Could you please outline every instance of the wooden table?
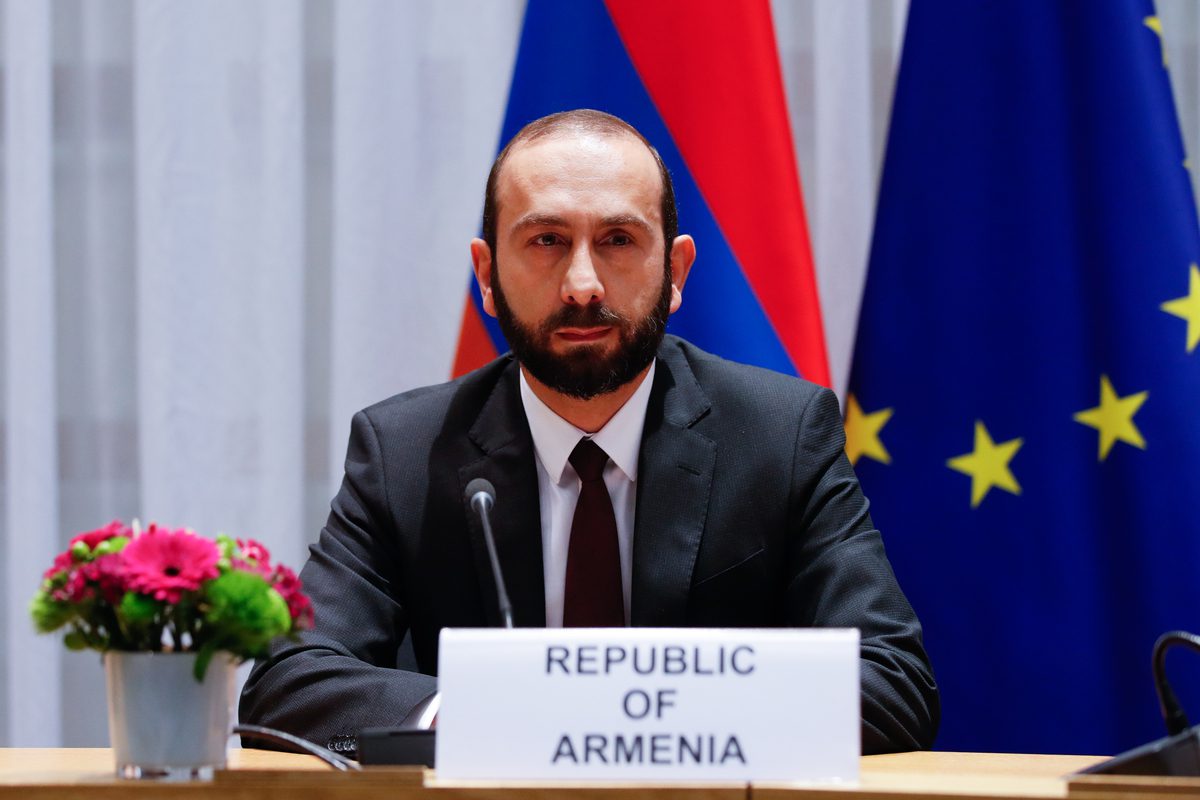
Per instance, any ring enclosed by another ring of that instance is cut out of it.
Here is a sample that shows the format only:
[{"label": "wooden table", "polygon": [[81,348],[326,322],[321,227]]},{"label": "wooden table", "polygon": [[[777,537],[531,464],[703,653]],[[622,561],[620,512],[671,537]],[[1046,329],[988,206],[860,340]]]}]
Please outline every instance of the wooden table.
[{"label": "wooden table", "polygon": [[638,785],[625,787],[593,784],[452,783],[438,780],[433,773],[417,767],[371,768],[360,773],[337,773],[311,757],[254,750],[231,750],[230,769],[219,772],[212,782],[166,783],[115,779],[111,752],[106,749],[0,749],[0,799],[45,800],[71,798],[153,800],[362,800],[379,797],[400,800],[547,800],[565,797],[593,800],[604,798],[651,798],[663,800],[909,800],[927,796],[938,800],[1060,798],[1150,798],[1200,796],[1198,779],[1094,779],[1068,782],[1065,776],[1102,759],[1098,757],[924,752],[864,757],[857,786],[808,786],[781,784]]}]

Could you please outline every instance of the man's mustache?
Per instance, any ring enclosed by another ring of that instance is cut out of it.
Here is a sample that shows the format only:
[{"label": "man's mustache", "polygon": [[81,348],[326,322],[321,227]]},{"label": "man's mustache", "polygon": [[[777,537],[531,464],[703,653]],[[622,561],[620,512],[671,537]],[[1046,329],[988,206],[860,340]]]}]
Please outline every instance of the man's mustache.
[{"label": "man's mustache", "polygon": [[617,326],[622,326],[626,321],[625,317],[603,304],[589,304],[585,306],[564,306],[543,321],[540,326],[542,333],[548,335],[560,328],[567,327],[581,328]]}]

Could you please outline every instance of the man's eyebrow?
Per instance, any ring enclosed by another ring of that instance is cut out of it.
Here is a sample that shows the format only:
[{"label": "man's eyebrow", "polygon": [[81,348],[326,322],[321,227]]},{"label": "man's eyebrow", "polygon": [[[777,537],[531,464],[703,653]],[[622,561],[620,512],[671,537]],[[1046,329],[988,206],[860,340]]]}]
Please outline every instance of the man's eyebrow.
[{"label": "man's eyebrow", "polygon": [[647,233],[651,233],[653,230],[649,223],[640,215],[630,214],[622,214],[613,216],[606,217],[601,220],[601,227],[607,228],[612,227],[636,227]]},{"label": "man's eyebrow", "polygon": [[517,220],[512,226],[511,231],[516,232],[527,228],[536,227],[566,227],[567,225],[565,218],[550,214],[529,214]]},{"label": "man's eyebrow", "polygon": [[[566,219],[560,216],[552,214],[533,214],[525,215],[516,221],[511,227],[511,231],[515,233],[528,228],[545,227],[569,227]],[[654,230],[648,221],[639,215],[633,214],[617,214],[600,219],[600,227],[604,228],[621,227],[634,227],[650,234]]]}]

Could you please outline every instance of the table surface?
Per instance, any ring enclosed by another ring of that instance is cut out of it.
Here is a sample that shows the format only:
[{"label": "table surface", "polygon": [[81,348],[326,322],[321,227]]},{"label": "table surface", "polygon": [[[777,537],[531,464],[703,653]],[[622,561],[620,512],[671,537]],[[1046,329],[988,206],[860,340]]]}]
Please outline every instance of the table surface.
[{"label": "table surface", "polygon": [[230,750],[230,769],[220,772],[212,782],[172,783],[117,780],[112,774],[112,753],[107,749],[0,749],[0,798],[18,797],[33,800],[67,797],[124,798],[218,798],[226,800],[295,800],[300,796],[333,800],[379,797],[398,798],[462,798],[506,800],[513,798],[556,798],[568,794],[580,798],[635,797],[744,800],[762,798],[797,800],[804,798],[978,798],[1067,798],[1069,774],[1103,759],[1089,756],[1072,756],[922,752],[863,757],[860,782],[853,786],[806,786],[795,784],[650,784],[624,787],[596,784],[565,785],[449,782],[438,780],[434,774],[416,767],[374,768],[351,774],[335,772],[311,757],[255,750]]}]

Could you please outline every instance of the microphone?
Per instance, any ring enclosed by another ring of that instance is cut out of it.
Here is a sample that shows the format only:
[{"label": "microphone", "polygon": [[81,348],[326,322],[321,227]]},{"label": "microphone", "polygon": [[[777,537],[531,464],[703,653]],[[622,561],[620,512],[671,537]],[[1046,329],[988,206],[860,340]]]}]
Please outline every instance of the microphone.
[{"label": "microphone", "polygon": [[[493,534],[491,529],[489,513],[495,502],[495,489],[489,480],[477,478],[469,482],[464,493],[469,506],[480,517],[497,590],[499,608],[506,628],[513,628],[511,606],[501,572]],[[438,691],[414,707],[401,723],[401,729],[431,730],[435,724],[440,705],[441,697]]]},{"label": "microphone", "polygon": [[[370,728],[362,730],[357,737],[357,752],[360,763],[372,765],[408,765],[417,764],[435,767],[436,735],[434,727],[441,700],[439,691],[415,706],[397,728]],[[512,610],[501,571],[490,519],[490,510],[495,504],[495,488],[487,479],[477,478],[469,482],[463,497],[480,519],[496,586],[498,604],[505,628],[513,628]]]},{"label": "microphone", "polygon": [[1200,636],[1183,631],[1170,631],[1159,637],[1154,646],[1152,660],[1155,685],[1160,705],[1160,710],[1169,735],[1173,736],[1183,732],[1190,726],[1186,715],[1166,676],[1165,669],[1165,657],[1167,650],[1176,645],[1182,645],[1200,653]]},{"label": "microphone", "polygon": [[1182,776],[1200,776],[1200,725],[1190,727],[1187,717],[1166,676],[1165,669],[1166,651],[1178,644],[1200,653],[1200,636],[1183,631],[1170,631],[1159,637],[1153,648],[1152,663],[1155,687],[1168,735],[1164,737],[1120,754],[1106,761],[1082,770],[1078,774]]},{"label": "microphone", "polygon": [[476,478],[469,482],[465,491],[465,497],[469,505],[480,519],[496,586],[498,606],[506,629],[513,628],[512,610],[499,562],[495,541],[490,522],[490,509],[495,505],[495,488],[489,481],[483,478]]}]

